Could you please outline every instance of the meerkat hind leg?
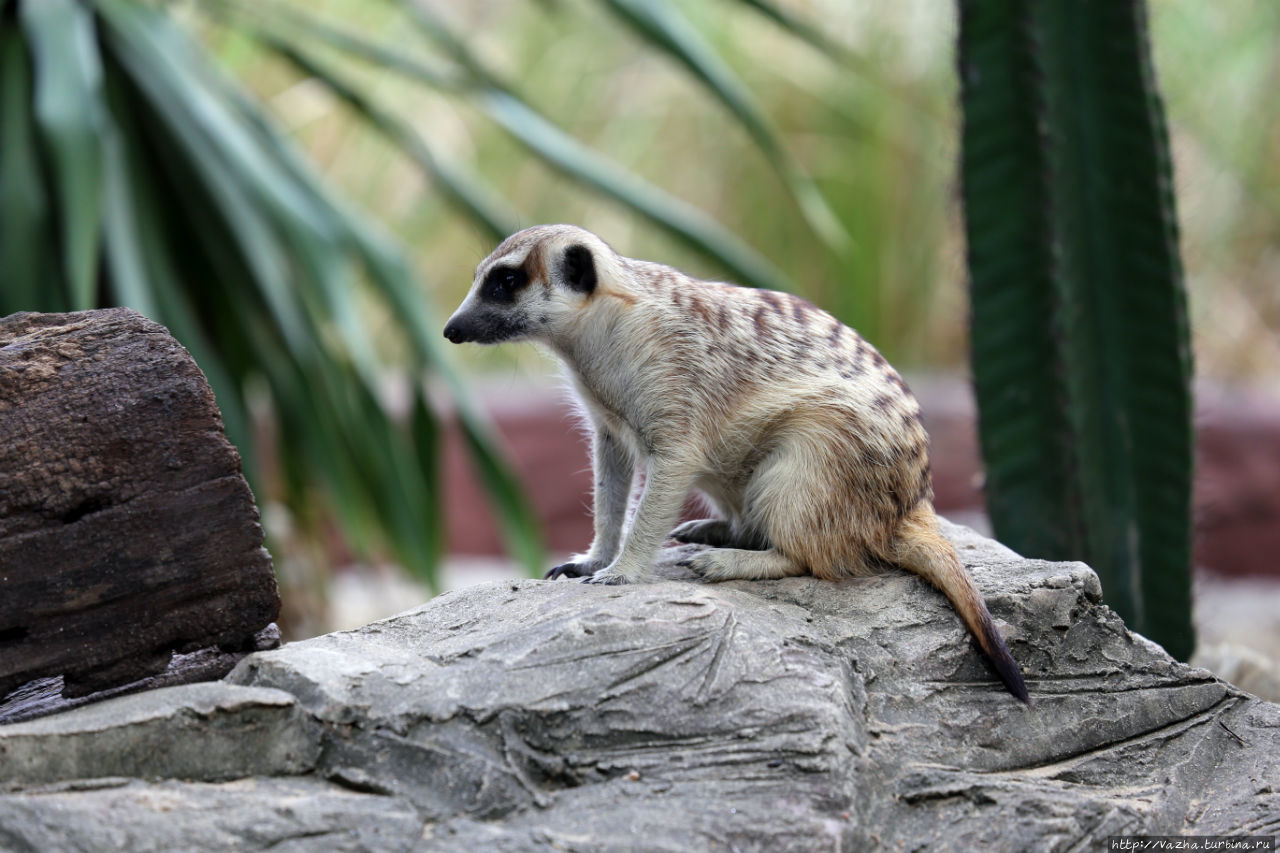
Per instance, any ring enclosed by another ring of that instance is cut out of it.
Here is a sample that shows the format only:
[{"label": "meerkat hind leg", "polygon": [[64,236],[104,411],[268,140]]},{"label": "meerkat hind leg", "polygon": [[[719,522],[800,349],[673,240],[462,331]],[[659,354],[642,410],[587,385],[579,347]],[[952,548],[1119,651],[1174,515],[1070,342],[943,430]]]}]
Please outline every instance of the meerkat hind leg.
[{"label": "meerkat hind leg", "polygon": [[741,580],[760,580],[775,579],[806,574],[806,569],[773,547],[767,550],[749,550],[729,548],[714,548],[694,555],[683,563],[705,579],[713,581]]}]

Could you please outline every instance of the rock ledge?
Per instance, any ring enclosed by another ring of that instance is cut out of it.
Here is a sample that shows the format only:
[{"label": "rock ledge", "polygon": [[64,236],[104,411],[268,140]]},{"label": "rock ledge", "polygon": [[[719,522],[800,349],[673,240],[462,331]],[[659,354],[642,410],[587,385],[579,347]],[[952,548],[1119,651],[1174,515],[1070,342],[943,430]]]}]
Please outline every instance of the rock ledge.
[{"label": "rock ledge", "polygon": [[457,850],[647,850],[1088,849],[1116,834],[1278,834],[1280,826],[1280,709],[1167,657],[1159,647],[1129,632],[1101,601],[1097,577],[1085,565],[1029,561],[962,528],[947,527],[1023,668],[1036,706],[1028,711],[1004,691],[943,597],[915,578],[898,572],[834,585],[808,578],[712,585],[692,582],[674,564],[691,547],[664,552],[663,582],[620,589],[537,581],[491,584],[447,594],[392,619],[249,656],[222,682],[162,689],[0,729],[0,849]]}]

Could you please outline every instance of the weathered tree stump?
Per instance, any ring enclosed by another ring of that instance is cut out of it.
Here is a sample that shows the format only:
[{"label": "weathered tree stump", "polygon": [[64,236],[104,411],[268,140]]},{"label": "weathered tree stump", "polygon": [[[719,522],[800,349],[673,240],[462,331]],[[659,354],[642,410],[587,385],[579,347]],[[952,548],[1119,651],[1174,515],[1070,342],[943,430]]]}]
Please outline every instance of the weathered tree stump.
[{"label": "weathered tree stump", "polygon": [[240,456],[226,438],[213,394],[196,363],[163,327],[126,308],[63,314],[20,313],[0,320],[0,698],[32,679],[63,675],[63,694],[72,697],[125,684],[166,670],[173,652],[246,647],[279,613],[279,595],[253,497],[241,473]]}]

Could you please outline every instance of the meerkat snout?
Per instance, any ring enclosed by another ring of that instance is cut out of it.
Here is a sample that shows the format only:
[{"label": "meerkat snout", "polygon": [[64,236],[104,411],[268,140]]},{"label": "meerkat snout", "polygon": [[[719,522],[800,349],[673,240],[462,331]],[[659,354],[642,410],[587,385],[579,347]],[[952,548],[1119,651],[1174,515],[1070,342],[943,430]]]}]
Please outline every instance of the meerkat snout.
[{"label": "meerkat snout", "polygon": [[[578,577],[592,583],[631,583],[649,579],[652,560],[666,538],[712,546],[690,559],[693,570],[708,580],[771,579],[807,574],[830,581],[859,574],[875,561],[896,564],[930,581],[949,598],[1010,692],[1029,705],[1024,679],[955,550],[937,529],[926,438],[916,401],[899,375],[865,339],[830,315],[794,295],[696,280],[666,266],[622,257],[596,236],[572,225],[532,227],[511,236],[478,266],[472,288],[444,329],[449,341],[487,343],[528,338],[546,344],[565,365],[592,428],[595,536],[588,552],[548,571],[547,578]],[[688,492],[699,491],[716,510],[716,517],[674,527]],[[627,525],[633,483],[642,471],[645,483]]]}]

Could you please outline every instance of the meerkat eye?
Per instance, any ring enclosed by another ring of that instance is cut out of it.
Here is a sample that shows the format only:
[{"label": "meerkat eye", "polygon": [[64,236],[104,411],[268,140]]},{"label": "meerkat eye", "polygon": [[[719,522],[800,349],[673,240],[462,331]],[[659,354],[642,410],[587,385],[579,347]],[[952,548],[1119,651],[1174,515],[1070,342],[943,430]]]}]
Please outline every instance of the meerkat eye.
[{"label": "meerkat eye", "polygon": [[527,275],[523,268],[513,267],[497,267],[487,275],[481,290],[481,298],[490,302],[509,304],[514,303],[518,291],[522,289],[527,283]]}]

